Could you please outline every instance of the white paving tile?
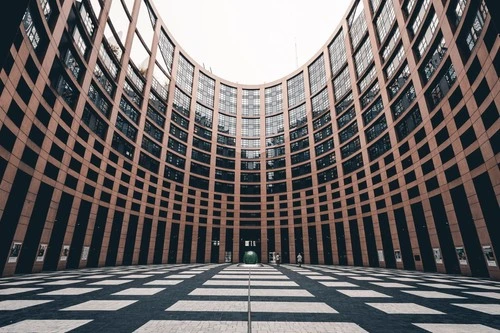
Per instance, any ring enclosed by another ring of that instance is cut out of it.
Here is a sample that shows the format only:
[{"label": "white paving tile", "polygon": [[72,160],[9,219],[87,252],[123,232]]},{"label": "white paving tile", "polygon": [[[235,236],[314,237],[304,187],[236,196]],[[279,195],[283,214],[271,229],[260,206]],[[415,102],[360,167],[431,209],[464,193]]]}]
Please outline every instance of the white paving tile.
[{"label": "white paving tile", "polygon": [[492,292],[462,292],[464,293],[478,296],[491,298],[495,299],[499,299],[500,301],[500,293]]},{"label": "white paving tile", "polygon": [[463,286],[474,288],[482,289],[487,290],[493,290],[497,291],[500,290],[500,287],[490,285],[478,284],[463,284]]},{"label": "white paving tile", "polygon": [[391,296],[371,290],[365,290],[353,289],[355,290],[342,289],[337,291],[349,297],[356,297],[354,298],[360,297],[360,298],[364,297],[369,298],[389,298],[393,297]]},{"label": "white paving tile", "polygon": [[402,282],[422,282],[422,280],[408,277],[389,277],[389,279]]},{"label": "white paving tile", "polygon": [[90,300],[83,303],[64,308],[59,311],[116,311],[137,302],[137,300]]},{"label": "white paving tile", "polygon": [[[326,304],[321,302],[273,302],[253,301],[251,304],[251,312],[282,313],[328,313],[332,314],[339,313]],[[248,303],[245,301],[188,301],[182,300],[177,302],[165,310],[168,311],[179,311],[212,312],[248,312]]]},{"label": "white paving tile", "polygon": [[156,294],[166,289],[164,288],[130,288],[111,294],[113,295],[117,295],[122,296],[120,295],[131,296],[148,296]]},{"label": "white paving tile", "polygon": [[381,279],[375,277],[367,276],[349,276],[349,278],[360,281],[381,281]]},{"label": "white paving tile", "polygon": [[[209,280],[202,284],[204,285],[221,286],[248,286],[248,281],[240,280]],[[285,287],[298,286],[298,284],[292,281],[269,281],[251,280],[251,286],[280,286]]]},{"label": "white paving tile", "polygon": [[368,305],[388,314],[443,314],[445,313],[414,303],[365,303]]},{"label": "white paving tile", "polygon": [[0,301],[0,311],[10,311],[22,309],[42,304],[48,303],[54,301],[52,300],[3,300],[5,301]]},{"label": "white paving tile", "polygon": [[49,332],[51,333],[68,332],[86,324],[93,320],[63,320],[47,319],[45,320],[24,320],[17,323],[2,327],[0,327],[0,332],[7,332],[14,333],[37,332],[42,333]]},{"label": "white paving tile", "polygon": [[105,279],[111,277],[113,277],[113,275],[109,274],[98,274],[94,275],[90,275],[80,277],[82,278],[87,279]]},{"label": "white paving tile", "polygon": [[167,279],[185,279],[194,277],[196,275],[180,274],[173,274],[175,275],[171,275],[164,277]]},{"label": "white paving tile", "polygon": [[457,303],[452,303],[453,305],[480,312],[492,315],[500,315],[500,304],[477,304]]},{"label": "white paving tile", "polygon": [[370,282],[370,283],[381,287],[388,288],[397,288],[401,289],[406,288],[414,288],[416,287],[400,283],[394,282]]},{"label": "white paving tile", "polygon": [[442,289],[464,289],[464,288],[459,286],[447,284],[439,283],[417,283],[420,285],[429,287],[433,288]]},{"label": "white paving tile", "polygon": [[335,277],[320,275],[322,276],[312,275],[307,275],[306,277],[313,280],[320,280],[325,281],[332,280],[337,280],[337,278],[333,278]]},{"label": "white paving tile", "polygon": [[457,281],[452,279],[436,278],[426,278],[427,281],[429,281],[441,283],[454,283]]},{"label": "white paving tile", "polygon": [[[151,320],[134,332],[141,333],[172,332],[177,333],[191,332],[194,333],[218,333],[223,332],[240,333],[244,333],[248,332],[247,321],[189,321],[159,320]],[[292,333],[302,333],[306,332],[323,333],[365,333],[367,332],[356,324],[344,322],[295,322],[291,321],[283,322],[275,321],[271,322],[255,321],[251,322],[252,332]]]},{"label": "white paving tile", "polygon": [[[260,280],[289,280],[288,276],[282,275],[253,275],[253,273],[250,277],[251,279]],[[235,275],[225,274],[217,274],[212,277],[214,279],[247,279],[248,281],[248,274],[244,275],[240,275],[236,274]]]},{"label": "white paving tile", "polygon": [[341,282],[336,282],[324,281],[326,282],[319,281],[319,283],[320,283],[327,287],[359,287],[359,286],[349,282],[345,282],[339,281]]},{"label": "white paving tile", "polygon": [[1,284],[2,287],[9,286],[16,286],[32,284],[39,283],[43,282],[43,280],[24,280],[22,281],[18,281],[8,282]]},{"label": "white paving tile", "polygon": [[42,288],[29,288],[25,287],[27,288],[12,288],[0,289],[0,295],[11,295],[28,292],[36,290],[44,289]]},{"label": "white paving tile", "polygon": [[[266,297],[315,297],[311,293],[306,290],[302,289],[255,289],[251,288],[251,296]],[[197,296],[248,296],[248,288],[197,288],[188,295]]]},{"label": "white paving tile", "polygon": [[134,280],[128,280],[108,279],[106,280],[98,281],[87,284],[90,285],[119,285],[131,282]]},{"label": "white paving tile", "polygon": [[75,284],[80,283],[85,281],[83,280],[73,280],[70,279],[66,280],[58,280],[42,283],[38,284],[40,285],[49,286],[59,286]]},{"label": "white paving tile", "polygon": [[60,275],[46,278],[49,280],[55,280],[70,279],[77,278],[81,275],[73,275],[65,274],[62,272],[60,272]]},{"label": "white paving tile", "polygon": [[180,283],[184,282],[184,280],[170,280],[167,279],[163,280],[154,280],[143,284],[146,285],[164,285],[162,286],[169,285],[176,285]]},{"label": "white paving tile", "polygon": [[146,274],[129,274],[131,275],[126,275],[119,278],[130,279],[142,279],[151,277],[154,275]]},{"label": "white paving tile", "polygon": [[453,324],[431,323],[414,323],[413,325],[417,326],[429,332],[434,333],[496,333],[500,332],[500,331],[484,325],[480,324]]},{"label": "white paving tile", "polygon": [[80,295],[88,293],[102,289],[103,288],[73,288],[69,287],[69,288],[60,289],[48,292],[37,294],[40,295],[53,296],[57,295],[72,296],[76,295]]},{"label": "white paving tile", "polygon": [[440,299],[464,299],[465,297],[445,293],[436,291],[430,291],[410,290],[402,290],[402,292],[425,298]]}]

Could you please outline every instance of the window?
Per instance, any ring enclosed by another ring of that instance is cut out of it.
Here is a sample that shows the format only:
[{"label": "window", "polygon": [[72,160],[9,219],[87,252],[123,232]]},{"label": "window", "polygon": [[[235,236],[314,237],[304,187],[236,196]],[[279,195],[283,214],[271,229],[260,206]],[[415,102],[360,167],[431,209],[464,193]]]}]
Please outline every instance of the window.
[{"label": "window", "polygon": [[439,22],[439,20],[436,13],[434,13],[434,14],[431,21],[426,30],[425,33],[420,39],[417,44],[417,55],[418,59],[422,58],[425,54],[430,43],[438,26]]},{"label": "window", "polygon": [[250,90],[245,89],[243,90],[242,103],[242,115],[245,116],[250,116],[255,117],[260,115],[260,103],[259,90]]},{"label": "window", "polygon": [[288,95],[288,106],[291,107],[295,106],[301,103],[305,100],[305,93],[303,73],[301,73],[287,81]]},{"label": "window", "polygon": [[343,30],[340,30],[339,34],[335,37],[331,43],[328,48],[330,56],[330,63],[331,67],[332,75],[335,75],[346,63],[346,52],[344,35]]},{"label": "window", "polygon": [[298,127],[306,123],[307,121],[306,111],[306,107],[304,103],[302,105],[296,108],[289,111],[289,121],[290,129]]},{"label": "window", "polygon": [[386,120],[384,115],[381,116],[374,124],[365,131],[367,142],[370,142],[379,136],[387,127],[387,125]]},{"label": "window", "polygon": [[329,109],[329,105],[328,92],[327,88],[325,88],[318,94],[311,99],[312,105],[312,107],[313,119]]},{"label": "window", "polygon": [[319,131],[314,133],[314,142],[316,143],[332,135],[333,131],[332,129],[332,125],[330,124]]},{"label": "window", "polygon": [[346,112],[341,115],[337,120],[337,122],[339,129],[343,128],[346,125],[353,119],[356,117],[356,113],[354,107],[352,107]]},{"label": "window", "polygon": [[403,139],[415,129],[422,121],[421,113],[418,107],[408,113],[395,127],[398,140],[399,142]]},{"label": "window", "polygon": [[318,156],[333,149],[334,147],[334,145],[333,138],[330,138],[322,143],[315,146],[315,150],[316,156]]},{"label": "window", "polygon": [[341,99],[346,93],[352,89],[351,84],[349,72],[349,68],[345,67],[343,71],[333,80],[335,98],[337,101]]},{"label": "window", "polygon": [[380,42],[383,42],[395,20],[395,15],[392,0],[387,0],[389,1],[385,1],[384,7],[382,9],[376,21],[377,32]]},{"label": "window", "polygon": [[344,174],[347,174],[356,170],[363,166],[363,162],[362,155],[360,154],[357,155],[344,163],[342,163],[343,171],[344,169]]},{"label": "window", "polygon": [[324,169],[324,168],[335,164],[336,162],[336,156],[334,152],[317,159],[316,161],[316,165],[318,170]]},{"label": "window", "polygon": [[358,128],[356,120],[355,122],[354,122],[342,131],[339,133],[340,143],[344,143],[345,142],[355,135],[358,131]]},{"label": "window", "polygon": [[194,71],[194,67],[184,56],[180,55],[179,59],[177,76],[176,77],[176,82],[178,86],[186,92],[191,95],[192,93],[193,79]]},{"label": "window", "polygon": [[242,136],[249,137],[260,137],[260,119],[258,118],[243,118],[242,121]]},{"label": "window", "polygon": [[324,59],[323,54],[315,60],[308,68],[309,76],[310,89],[311,95],[316,94],[320,89],[326,85],[326,73],[324,65]]},{"label": "window", "polygon": [[222,84],[220,85],[219,106],[219,111],[226,113],[235,114],[236,114],[237,104],[237,89],[232,87]]},{"label": "window", "polygon": [[195,122],[202,126],[212,129],[212,124],[213,112],[212,110],[198,103],[196,103],[195,120]]},{"label": "window", "polygon": [[175,88],[173,106],[176,111],[189,118],[190,114],[190,110],[191,98],[176,87]]},{"label": "window", "polygon": [[278,115],[265,118],[266,132],[266,136],[275,135],[284,132],[284,124],[283,113]]},{"label": "window", "polygon": [[201,72],[200,71],[199,75],[197,95],[197,100],[207,106],[213,109],[214,103],[215,85],[215,81]]},{"label": "window", "polygon": [[397,44],[399,43],[400,33],[400,32],[397,26],[394,29],[392,34],[388,39],[387,45],[382,49],[382,57],[384,61],[385,63],[389,57]]},{"label": "window", "polygon": [[411,104],[415,99],[416,97],[416,92],[414,87],[411,83],[406,90],[401,95],[391,107],[391,110],[395,119],[397,119]]},{"label": "window", "polygon": [[359,49],[354,55],[354,59],[356,70],[358,77],[363,73],[368,66],[373,60],[373,55],[369,38],[366,38],[365,40]]},{"label": "window", "polygon": [[360,141],[359,137],[356,137],[355,139],[351,141],[347,144],[342,147],[341,148],[341,155],[344,160],[346,158],[358,151],[361,147]]},{"label": "window", "polygon": [[327,124],[331,122],[331,115],[329,111],[322,116],[313,121],[313,129],[316,130]]},{"label": "window", "polygon": [[265,113],[266,115],[270,115],[275,113],[282,112],[282,87],[281,85],[278,85],[268,88],[265,89]]}]

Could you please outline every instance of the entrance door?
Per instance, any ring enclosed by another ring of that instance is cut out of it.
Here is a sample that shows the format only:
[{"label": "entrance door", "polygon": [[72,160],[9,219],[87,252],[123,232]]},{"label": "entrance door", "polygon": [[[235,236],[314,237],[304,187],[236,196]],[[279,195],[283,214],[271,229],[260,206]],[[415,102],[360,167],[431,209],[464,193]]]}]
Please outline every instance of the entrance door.
[{"label": "entrance door", "polygon": [[246,251],[253,251],[257,254],[258,258],[258,262],[262,262],[261,253],[261,239],[260,230],[256,229],[241,229],[240,232],[240,262],[243,262],[243,257]]}]

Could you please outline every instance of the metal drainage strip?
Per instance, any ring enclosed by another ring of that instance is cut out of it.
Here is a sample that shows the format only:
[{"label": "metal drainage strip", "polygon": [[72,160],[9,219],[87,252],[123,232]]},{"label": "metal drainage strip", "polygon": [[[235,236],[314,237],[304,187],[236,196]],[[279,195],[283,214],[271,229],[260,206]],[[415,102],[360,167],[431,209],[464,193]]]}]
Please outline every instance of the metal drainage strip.
[{"label": "metal drainage strip", "polygon": [[251,320],[251,268],[249,268],[248,285],[248,312],[247,329],[247,333],[251,333],[252,329],[250,328],[252,327]]}]

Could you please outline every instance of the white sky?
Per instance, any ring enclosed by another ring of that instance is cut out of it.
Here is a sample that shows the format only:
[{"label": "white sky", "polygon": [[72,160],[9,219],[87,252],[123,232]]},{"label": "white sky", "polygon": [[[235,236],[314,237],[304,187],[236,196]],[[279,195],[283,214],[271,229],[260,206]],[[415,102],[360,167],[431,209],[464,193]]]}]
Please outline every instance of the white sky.
[{"label": "white sky", "polygon": [[234,82],[245,84],[259,84],[277,80],[292,72],[310,60],[330,38],[344,15],[351,0],[256,0],[250,1],[234,0],[155,0],[154,3],[172,36],[195,61],[221,78]]}]

